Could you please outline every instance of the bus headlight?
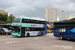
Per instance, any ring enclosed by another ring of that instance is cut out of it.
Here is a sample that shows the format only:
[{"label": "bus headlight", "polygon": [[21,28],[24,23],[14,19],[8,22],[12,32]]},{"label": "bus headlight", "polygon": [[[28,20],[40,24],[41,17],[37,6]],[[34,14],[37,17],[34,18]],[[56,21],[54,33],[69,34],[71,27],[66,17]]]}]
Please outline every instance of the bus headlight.
[{"label": "bus headlight", "polygon": [[19,28],[21,28],[20,26]]}]

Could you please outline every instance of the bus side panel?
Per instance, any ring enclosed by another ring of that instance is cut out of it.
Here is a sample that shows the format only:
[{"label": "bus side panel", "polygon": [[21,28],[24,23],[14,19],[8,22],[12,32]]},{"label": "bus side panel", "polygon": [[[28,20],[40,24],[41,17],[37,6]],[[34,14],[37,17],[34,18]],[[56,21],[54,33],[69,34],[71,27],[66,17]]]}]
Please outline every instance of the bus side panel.
[{"label": "bus side panel", "polygon": [[[72,29],[73,29],[72,27],[64,28],[63,29],[65,29],[65,32],[62,32],[63,38],[66,38],[66,39],[75,39],[74,36],[75,33],[71,32]],[[62,28],[61,28],[62,29]],[[75,31],[75,30],[74,31]]]},{"label": "bus side panel", "polygon": [[25,35],[26,37],[28,32],[30,35],[31,36],[37,36],[39,32],[40,31],[25,31]]},{"label": "bus side panel", "polygon": [[45,29],[44,31],[44,35],[48,34],[47,33],[47,25],[44,25]]},{"label": "bus side panel", "polygon": [[73,27],[64,28],[66,29],[66,32],[61,33],[63,34],[63,38],[70,39],[75,39],[75,28]]},{"label": "bus side panel", "polygon": [[47,25],[44,25],[45,30],[43,31],[39,31],[38,35],[41,35],[42,32],[44,36],[45,35],[47,34]]},{"label": "bus side panel", "polygon": [[[68,29],[64,28],[54,28],[54,36],[56,37],[60,37],[60,34],[64,35],[63,36],[63,38],[68,38],[69,36],[68,30],[70,29],[66,28]],[[62,32],[62,30],[63,30],[63,31]],[[67,30],[67,31],[66,32],[66,30]]]},{"label": "bus side panel", "polygon": [[63,28],[64,31],[62,31],[63,38],[69,38],[69,34],[70,36],[69,32],[69,28]]},{"label": "bus side panel", "polygon": [[44,25],[45,30],[43,31],[43,35],[46,35],[47,33],[47,25]]},{"label": "bus side panel", "polygon": [[20,33],[13,33],[12,31],[12,36],[21,36]]},{"label": "bus side panel", "polygon": [[25,31],[25,36],[26,36],[28,32],[30,35],[31,36],[33,36],[38,35],[36,36],[40,35],[41,35],[42,32],[44,36],[45,35],[47,34],[47,25],[44,25],[45,30],[43,31]]},{"label": "bus side panel", "polygon": [[70,27],[69,29],[70,39],[75,39],[75,27]]},{"label": "bus side panel", "polygon": [[38,31],[40,32],[36,35],[38,36],[41,35],[42,31]]},{"label": "bus side panel", "polygon": [[54,28],[54,36],[56,37],[60,37],[60,34],[64,35],[63,36],[63,38],[70,38],[71,33],[70,35],[69,31],[70,33],[69,28]]},{"label": "bus side panel", "polygon": [[[66,38],[66,39],[75,39],[75,28],[74,27],[63,28],[63,29],[65,29],[65,32],[61,32],[63,34],[63,38]],[[55,31],[55,36],[57,36]],[[59,32],[58,33],[61,34]],[[62,29],[62,28],[61,28]]]},{"label": "bus side panel", "polygon": [[54,35],[55,37],[59,37],[59,33],[60,35],[59,30],[58,28],[54,28]]}]

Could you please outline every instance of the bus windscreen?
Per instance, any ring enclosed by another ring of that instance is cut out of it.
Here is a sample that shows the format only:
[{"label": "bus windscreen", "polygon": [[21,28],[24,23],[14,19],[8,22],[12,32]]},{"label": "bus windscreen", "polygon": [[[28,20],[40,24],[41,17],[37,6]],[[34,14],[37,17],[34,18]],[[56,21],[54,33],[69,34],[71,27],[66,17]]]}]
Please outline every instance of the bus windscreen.
[{"label": "bus windscreen", "polygon": [[19,23],[20,22],[20,18],[16,18],[12,21],[14,22],[18,22]]}]

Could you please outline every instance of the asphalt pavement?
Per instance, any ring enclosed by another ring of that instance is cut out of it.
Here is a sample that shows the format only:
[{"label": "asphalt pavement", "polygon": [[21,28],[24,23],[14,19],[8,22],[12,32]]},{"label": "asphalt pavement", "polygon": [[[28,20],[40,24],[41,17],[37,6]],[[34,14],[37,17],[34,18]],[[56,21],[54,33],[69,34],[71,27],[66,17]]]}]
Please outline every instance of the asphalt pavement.
[{"label": "asphalt pavement", "polygon": [[75,41],[73,40],[61,40],[58,38],[53,36],[53,33],[46,33],[48,34],[43,36],[39,36],[25,37],[20,37],[22,38],[12,36],[10,35],[6,36],[4,35],[0,35],[0,50],[75,50]]}]

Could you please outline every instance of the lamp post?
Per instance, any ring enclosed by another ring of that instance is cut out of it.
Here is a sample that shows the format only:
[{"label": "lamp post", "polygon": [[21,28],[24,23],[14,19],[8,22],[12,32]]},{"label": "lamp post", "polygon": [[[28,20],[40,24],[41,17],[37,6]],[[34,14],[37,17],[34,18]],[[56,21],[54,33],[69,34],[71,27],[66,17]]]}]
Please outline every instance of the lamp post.
[{"label": "lamp post", "polygon": [[62,9],[61,13],[62,11],[62,21],[63,19],[63,13],[64,11]]}]

